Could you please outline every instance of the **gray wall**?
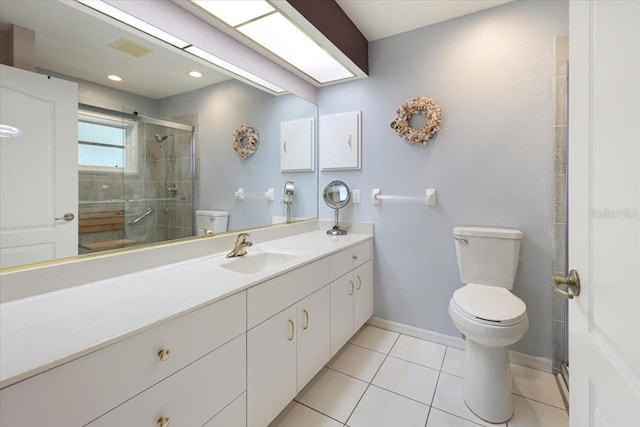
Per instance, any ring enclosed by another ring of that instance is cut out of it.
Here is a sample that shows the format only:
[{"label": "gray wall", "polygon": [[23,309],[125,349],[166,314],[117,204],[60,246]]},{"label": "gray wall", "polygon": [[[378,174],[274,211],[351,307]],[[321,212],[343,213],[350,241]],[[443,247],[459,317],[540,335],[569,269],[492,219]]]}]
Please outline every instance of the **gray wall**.
[{"label": "gray wall", "polygon": [[[554,36],[568,33],[568,3],[563,1],[520,1],[370,43],[370,78],[322,88],[319,92],[319,115],[362,110],[363,171],[320,172],[320,189],[333,179],[341,179],[362,192],[362,204],[345,207],[344,220],[376,222],[374,316],[450,335],[459,336],[447,313],[448,300],[460,283],[451,231],[455,225],[496,226],[518,228],[525,233],[514,291],[527,305],[530,324],[529,331],[513,349],[531,355],[552,358],[553,293],[550,278],[552,273],[553,131],[553,54]],[[403,142],[389,126],[398,107],[407,100],[417,96],[431,97],[442,106],[443,120],[440,132],[424,148]],[[422,196],[427,186],[438,189],[438,206],[432,208],[416,203],[384,200],[380,206],[370,204],[371,188],[381,188],[384,195]],[[320,218],[331,218],[332,212],[320,201]]]},{"label": "gray wall", "polygon": [[[273,96],[240,82],[231,80],[192,92],[160,100],[160,113],[165,116],[174,116],[197,112],[199,125],[198,133],[199,143],[198,163],[201,188],[198,209],[213,209],[230,211],[229,229],[245,228],[270,224],[272,215],[282,216],[285,212],[282,202],[282,189],[286,180],[292,180],[297,184],[292,216],[317,217],[317,178],[315,172],[280,173],[280,121],[312,117],[316,118],[317,106],[293,95]],[[232,148],[232,136],[236,128],[242,124],[248,124],[258,131],[260,138],[259,147],[255,154],[243,161]],[[275,200],[269,203],[264,199],[247,199],[239,202],[235,196],[235,190],[241,186],[248,195],[263,195],[268,188],[275,188]]]}]

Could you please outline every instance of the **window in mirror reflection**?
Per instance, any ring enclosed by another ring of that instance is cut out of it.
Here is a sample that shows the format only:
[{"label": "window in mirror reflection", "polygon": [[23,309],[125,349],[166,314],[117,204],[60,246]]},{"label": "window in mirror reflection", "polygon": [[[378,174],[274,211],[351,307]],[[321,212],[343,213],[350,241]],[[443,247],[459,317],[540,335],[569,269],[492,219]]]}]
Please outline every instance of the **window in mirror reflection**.
[{"label": "window in mirror reflection", "polygon": [[78,163],[81,170],[97,170],[107,172],[111,171],[120,173],[124,170],[131,173],[137,172],[137,163],[134,137],[137,133],[137,123],[132,121],[126,121],[120,118],[84,113],[80,112],[78,123]]}]

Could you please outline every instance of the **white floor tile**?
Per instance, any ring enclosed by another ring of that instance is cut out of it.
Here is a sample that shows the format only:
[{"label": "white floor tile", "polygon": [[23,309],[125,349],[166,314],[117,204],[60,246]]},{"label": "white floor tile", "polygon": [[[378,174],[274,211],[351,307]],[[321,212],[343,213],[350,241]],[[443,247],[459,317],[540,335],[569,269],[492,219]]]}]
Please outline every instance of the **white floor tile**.
[{"label": "white floor tile", "polygon": [[430,407],[374,386],[370,386],[346,424],[351,427],[424,427]]},{"label": "white floor tile", "polygon": [[348,376],[339,372],[324,368],[298,395],[295,400],[328,416],[344,423],[352,412],[367,387],[367,383]]},{"label": "white floor tile", "polygon": [[464,358],[465,352],[459,349],[451,347],[447,347],[442,368],[442,371],[447,373],[461,377],[464,377]]},{"label": "white floor tile", "polygon": [[435,408],[431,408],[431,409],[426,427],[477,427],[480,425],[459,417],[439,410]]},{"label": "white floor tile", "polygon": [[554,376],[549,373],[511,363],[511,370],[513,377],[513,393],[534,400],[551,405],[564,410],[565,408],[564,403]]},{"label": "white floor tile", "polygon": [[514,400],[515,410],[513,418],[508,423],[508,427],[545,427],[549,426],[558,427],[569,427],[569,419],[566,411],[558,408],[518,396],[514,396]]},{"label": "white floor tile", "polygon": [[309,408],[294,401],[292,401],[282,412],[268,427],[299,427],[303,426],[308,427],[341,427],[344,425]]},{"label": "white floor tile", "polygon": [[386,356],[384,354],[361,347],[347,343],[334,357],[327,366],[335,370],[370,383],[374,376],[382,364]]},{"label": "white floor tile", "polygon": [[367,325],[365,325],[349,342],[366,348],[386,354],[388,354],[391,348],[400,334],[398,333],[375,327]]},{"label": "white floor tile", "polygon": [[439,372],[435,370],[403,360],[389,356],[384,363],[374,378],[372,384],[393,392],[418,401],[427,405],[431,404],[437,381]]},{"label": "white floor tile", "polygon": [[396,342],[391,350],[390,355],[402,359],[431,368],[439,370],[441,368],[443,360],[445,354],[446,346],[404,335],[401,335]]},{"label": "white floor tile", "polygon": [[432,406],[433,407],[485,426],[506,426],[506,424],[491,424],[484,421],[479,418],[469,410],[464,401],[463,394],[463,378],[445,373],[440,374]]}]

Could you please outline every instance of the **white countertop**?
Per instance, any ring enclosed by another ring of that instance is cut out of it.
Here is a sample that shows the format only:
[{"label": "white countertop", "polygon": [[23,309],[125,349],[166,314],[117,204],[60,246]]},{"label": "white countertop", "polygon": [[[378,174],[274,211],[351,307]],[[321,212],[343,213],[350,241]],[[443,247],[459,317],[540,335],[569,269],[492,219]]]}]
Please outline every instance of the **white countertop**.
[{"label": "white countertop", "polygon": [[369,234],[352,233],[345,236],[334,237],[326,235],[325,231],[312,231],[259,244],[248,251],[271,248],[296,252],[297,257],[279,268],[254,274],[235,273],[217,265],[226,252],[141,271],[0,304],[0,389],[7,386],[146,330],[158,324],[187,313],[330,254],[371,238]]}]

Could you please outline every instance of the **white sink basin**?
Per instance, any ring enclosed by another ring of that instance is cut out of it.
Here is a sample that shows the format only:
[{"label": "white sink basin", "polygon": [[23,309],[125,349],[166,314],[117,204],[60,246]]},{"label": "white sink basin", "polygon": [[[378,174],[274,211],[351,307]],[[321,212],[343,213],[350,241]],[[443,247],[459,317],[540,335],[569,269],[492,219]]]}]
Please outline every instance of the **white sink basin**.
[{"label": "white sink basin", "polygon": [[220,267],[239,273],[250,274],[258,273],[276,268],[280,266],[291,262],[298,258],[298,256],[291,254],[279,252],[265,251],[261,251],[257,252],[249,252],[243,256],[232,258],[225,262],[219,263]]}]

